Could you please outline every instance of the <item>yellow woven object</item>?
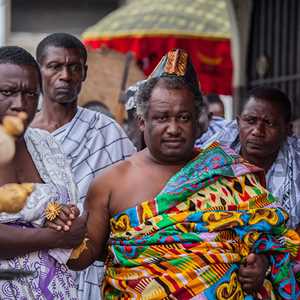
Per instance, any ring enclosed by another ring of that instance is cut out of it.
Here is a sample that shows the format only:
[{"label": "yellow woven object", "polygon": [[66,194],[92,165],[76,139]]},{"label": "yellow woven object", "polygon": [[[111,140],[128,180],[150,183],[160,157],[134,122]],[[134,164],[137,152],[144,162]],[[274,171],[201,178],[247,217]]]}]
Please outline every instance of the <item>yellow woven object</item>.
[{"label": "yellow woven object", "polygon": [[16,213],[20,211],[24,206],[29,195],[30,195],[34,188],[34,184],[30,183],[17,184],[15,183],[9,183],[11,184],[7,184],[0,187],[0,212],[12,213]]},{"label": "yellow woven object", "polygon": [[58,217],[62,209],[61,205],[57,202],[50,202],[45,210],[45,217],[48,221],[52,221]]}]

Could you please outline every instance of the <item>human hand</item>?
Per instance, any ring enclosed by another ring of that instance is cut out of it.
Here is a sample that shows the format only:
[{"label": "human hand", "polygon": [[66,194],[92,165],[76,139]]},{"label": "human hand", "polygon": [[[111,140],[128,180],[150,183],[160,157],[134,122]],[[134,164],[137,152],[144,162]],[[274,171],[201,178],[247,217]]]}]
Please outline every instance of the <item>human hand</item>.
[{"label": "human hand", "polygon": [[69,231],[71,227],[74,220],[79,216],[80,212],[78,208],[74,205],[72,204],[68,204],[70,205],[61,205],[61,211],[60,213],[54,220],[50,221],[49,220],[46,222],[46,226],[52,229],[59,231],[63,230],[64,231]]},{"label": "human hand", "polygon": [[70,226],[69,230],[65,231],[61,230],[60,232],[57,232],[58,236],[57,244],[58,242],[57,248],[71,249],[77,247],[84,239],[86,235],[87,231],[87,227],[88,213],[85,211],[82,215],[78,217],[78,215],[72,222],[72,226]]},{"label": "human hand", "polygon": [[249,294],[256,294],[262,288],[265,277],[266,272],[269,264],[266,256],[262,254],[258,254],[250,253],[246,258],[245,264],[240,265],[238,276],[239,281],[241,284],[244,291]]}]

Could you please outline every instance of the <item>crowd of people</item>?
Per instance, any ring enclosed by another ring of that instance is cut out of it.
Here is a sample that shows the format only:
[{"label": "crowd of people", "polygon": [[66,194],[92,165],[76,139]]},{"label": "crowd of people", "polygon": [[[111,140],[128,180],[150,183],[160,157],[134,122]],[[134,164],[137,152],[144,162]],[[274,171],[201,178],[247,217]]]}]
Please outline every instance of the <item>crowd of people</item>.
[{"label": "crowd of people", "polygon": [[[0,121],[7,115],[27,114],[24,133],[16,140],[16,152],[12,160],[0,169],[0,186],[12,183],[34,183],[34,188],[23,209],[16,214],[0,213],[0,269],[25,271],[24,276],[0,281],[0,299],[213,299],[300,299],[299,279],[300,267],[300,206],[297,200],[300,187],[298,176],[300,151],[297,138],[291,134],[291,106],[288,97],[280,90],[268,87],[258,87],[250,92],[241,113],[234,122],[224,121],[224,110],[217,96],[204,97],[200,89],[198,79],[188,53],[180,49],[174,49],[166,54],[149,77],[128,90],[127,108],[131,119],[128,123],[134,144],[115,121],[102,113],[79,107],[77,99],[88,71],[86,48],[76,37],[65,33],[55,33],[44,38],[38,45],[35,59],[26,50],[16,46],[0,47]],[[36,113],[40,92],[43,99],[42,110]]]}]

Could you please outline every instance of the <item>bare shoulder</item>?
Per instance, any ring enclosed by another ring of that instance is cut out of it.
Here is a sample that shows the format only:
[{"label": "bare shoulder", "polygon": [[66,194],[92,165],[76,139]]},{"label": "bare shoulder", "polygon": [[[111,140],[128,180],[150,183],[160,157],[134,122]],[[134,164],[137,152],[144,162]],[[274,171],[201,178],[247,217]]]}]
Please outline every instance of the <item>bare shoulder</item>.
[{"label": "bare shoulder", "polygon": [[95,192],[98,188],[99,190],[108,189],[112,191],[116,184],[116,182],[124,181],[125,178],[130,175],[131,172],[134,172],[135,168],[136,162],[139,158],[139,154],[137,153],[131,156],[131,157],[114,164],[108,167],[100,174],[96,176],[91,185],[91,187]]},{"label": "bare shoulder", "polygon": [[138,153],[135,153],[135,154],[125,160],[123,160],[112,165],[107,168],[100,174],[94,180],[95,184],[103,183],[103,182],[115,184],[114,180],[118,180],[122,177],[123,178],[135,169],[135,165],[137,160],[138,160]]}]

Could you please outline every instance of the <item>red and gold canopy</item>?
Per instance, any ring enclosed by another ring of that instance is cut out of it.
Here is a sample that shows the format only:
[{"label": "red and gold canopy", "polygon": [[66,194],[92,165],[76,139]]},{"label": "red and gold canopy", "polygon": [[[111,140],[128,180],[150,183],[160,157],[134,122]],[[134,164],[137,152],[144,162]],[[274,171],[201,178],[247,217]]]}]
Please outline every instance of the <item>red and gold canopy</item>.
[{"label": "red and gold canopy", "polygon": [[83,41],[88,47],[96,49],[105,46],[125,53],[129,51],[133,52],[138,62],[146,75],[150,74],[163,55],[173,48],[182,48],[189,52],[198,75],[203,92],[208,93],[212,92],[226,95],[230,95],[232,91],[232,65],[230,45],[230,27],[225,0],[132,0],[126,5],[111,13],[95,25],[87,29],[83,34]]}]

